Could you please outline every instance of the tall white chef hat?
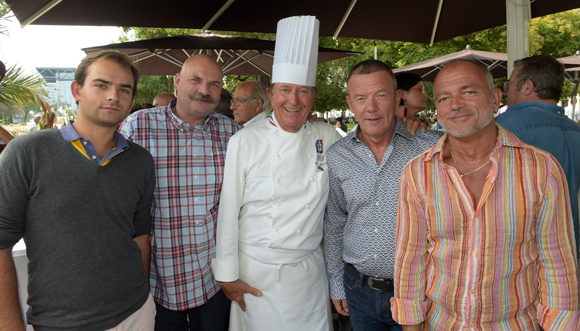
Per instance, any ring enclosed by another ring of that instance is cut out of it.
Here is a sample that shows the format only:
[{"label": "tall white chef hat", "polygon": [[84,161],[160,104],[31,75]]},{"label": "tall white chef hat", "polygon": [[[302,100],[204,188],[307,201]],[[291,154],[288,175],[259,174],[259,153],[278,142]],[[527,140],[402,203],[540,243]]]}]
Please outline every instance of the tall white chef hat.
[{"label": "tall white chef hat", "polygon": [[314,87],[316,84],[316,80],[318,49],[319,21],[313,16],[295,16],[279,20],[277,28],[272,78],[272,83],[287,83]]}]

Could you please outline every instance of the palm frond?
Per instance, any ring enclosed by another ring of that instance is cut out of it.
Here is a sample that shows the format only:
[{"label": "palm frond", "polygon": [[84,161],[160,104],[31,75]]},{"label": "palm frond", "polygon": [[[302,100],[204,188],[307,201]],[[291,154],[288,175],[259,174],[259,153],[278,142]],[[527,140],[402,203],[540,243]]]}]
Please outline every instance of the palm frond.
[{"label": "palm frond", "polygon": [[22,68],[14,65],[7,69],[6,75],[0,84],[0,103],[9,106],[25,105],[31,102],[40,106],[44,100],[48,95],[47,91],[44,87],[44,80],[39,75],[26,73]]},{"label": "palm frond", "polygon": [[10,8],[8,4],[7,4],[5,0],[0,0],[0,35],[8,35],[9,33],[3,21],[11,21],[11,20],[14,16],[15,15],[10,15]]}]

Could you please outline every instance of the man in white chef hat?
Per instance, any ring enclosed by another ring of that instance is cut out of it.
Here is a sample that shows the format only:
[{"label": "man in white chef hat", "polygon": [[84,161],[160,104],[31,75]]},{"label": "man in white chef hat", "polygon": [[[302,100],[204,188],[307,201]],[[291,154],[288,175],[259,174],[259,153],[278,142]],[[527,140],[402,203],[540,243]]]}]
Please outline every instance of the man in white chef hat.
[{"label": "man in white chef hat", "polygon": [[271,116],[236,134],[229,141],[217,224],[216,257],[212,262],[214,274],[228,298],[232,300],[230,330],[332,330],[328,282],[321,248],[323,217],[329,189],[326,153],[330,145],[341,138],[333,126],[320,122],[311,123],[306,121],[318,92],[315,88],[319,22],[314,16],[284,18],[278,23],[272,79],[274,83],[268,92],[274,110]]}]

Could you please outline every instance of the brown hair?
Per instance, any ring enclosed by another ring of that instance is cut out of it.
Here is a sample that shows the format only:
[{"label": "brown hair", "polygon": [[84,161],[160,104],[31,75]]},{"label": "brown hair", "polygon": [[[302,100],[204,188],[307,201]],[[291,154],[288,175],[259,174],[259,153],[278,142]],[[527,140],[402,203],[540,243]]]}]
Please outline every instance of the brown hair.
[{"label": "brown hair", "polygon": [[364,75],[373,73],[383,71],[387,72],[391,77],[393,81],[394,89],[396,92],[397,88],[397,82],[395,77],[390,67],[385,63],[378,60],[370,59],[361,62],[355,65],[350,71],[347,78],[347,94],[348,92],[348,83],[353,75]]},{"label": "brown hair", "polygon": [[548,55],[537,55],[518,60],[514,62],[514,68],[520,68],[517,80],[517,90],[520,90],[525,80],[529,79],[533,82],[537,96],[542,99],[559,101],[562,93],[563,86],[565,79],[565,68],[563,64],[553,57]]},{"label": "brown hair", "polygon": [[110,50],[101,51],[89,53],[80,63],[75,72],[75,80],[82,88],[84,85],[87,73],[86,72],[88,67],[92,64],[97,61],[107,60],[115,62],[131,72],[134,78],[134,84],[132,94],[132,96],[135,96],[137,92],[137,85],[140,77],[140,73],[139,71],[127,54],[118,51]]}]

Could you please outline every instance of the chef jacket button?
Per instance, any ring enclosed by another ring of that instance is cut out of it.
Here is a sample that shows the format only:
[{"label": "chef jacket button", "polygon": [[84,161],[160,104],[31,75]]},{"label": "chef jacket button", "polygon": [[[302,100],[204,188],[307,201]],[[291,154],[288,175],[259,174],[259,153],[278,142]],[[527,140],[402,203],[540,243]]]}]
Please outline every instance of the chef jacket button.
[{"label": "chef jacket button", "polygon": [[277,233],[279,231],[279,227],[276,227],[275,230]]},{"label": "chef jacket button", "polygon": [[297,234],[300,234],[301,232],[301,230],[297,230]]},{"label": "chef jacket button", "polygon": [[310,181],[314,181],[314,178],[312,177],[311,176]]},{"label": "chef jacket button", "polygon": [[308,209],[310,207],[307,203],[307,205],[305,205],[305,208]]},{"label": "chef jacket button", "polygon": [[308,134],[311,134],[311,131],[308,131]]},{"label": "chef jacket button", "polygon": [[279,133],[279,130],[277,129],[274,131],[277,133]]},{"label": "chef jacket button", "polygon": [[281,207],[279,206],[282,204],[278,203],[276,205],[277,207]]},{"label": "chef jacket button", "polygon": [[280,181],[280,179],[278,178],[276,178],[276,182],[279,183]]},{"label": "chef jacket button", "polygon": [[313,157],[313,154],[309,154],[310,157]]}]

